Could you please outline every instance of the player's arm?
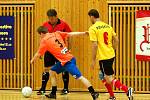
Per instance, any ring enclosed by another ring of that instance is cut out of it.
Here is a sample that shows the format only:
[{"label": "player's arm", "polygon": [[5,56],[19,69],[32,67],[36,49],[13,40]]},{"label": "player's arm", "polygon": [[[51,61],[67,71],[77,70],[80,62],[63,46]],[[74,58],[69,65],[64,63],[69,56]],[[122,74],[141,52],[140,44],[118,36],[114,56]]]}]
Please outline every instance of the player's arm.
[{"label": "player's arm", "polygon": [[113,42],[113,46],[114,50],[116,50],[118,46],[119,42],[119,40],[116,34],[114,33],[113,32],[113,37],[112,38]]},{"label": "player's arm", "polygon": [[88,34],[88,32],[69,32],[68,35],[70,36],[83,35]]},{"label": "player's arm", "polygon": [[98,45],[98,41],[96,33],[96,30],[91,28],[90,27],[88,34],[89,34],[90,40],[92,43],[92,62],[91,67],[95,68],[94,67],[96,62],[96,58]]},{"label": "player's arm", "polygon": [[91,67],[94,67],[96,60],[97,51],[98,45],[97,41],[92,41],[92,63]]},{"label": "player's arm", "polygon": [[67,38],[71,36],[81,35],[88,34],[88,32],[63,32],[57,31],[63,38],[63,39]]},{"label": "player's arm", "polygon": [[39,59],[40,55],[37,51],[34,56],[31,60],[31,65],[38,57]]},{"label": "player's arm", "polygon": [[[70,26],[66,23],[65,22],[64,31],[65,32],[72,32],[72,30]],[[69,46],[69,38],[67,36],[64,40],[65,43],[68,48]]]},{"label": "player's arm", "polygon": [[45,42],[46,41],[41,41],[40,46],[38,50],[35,54],[31,61],[31,64],[38,58],[42,56],[45,52],[47,49]]}]

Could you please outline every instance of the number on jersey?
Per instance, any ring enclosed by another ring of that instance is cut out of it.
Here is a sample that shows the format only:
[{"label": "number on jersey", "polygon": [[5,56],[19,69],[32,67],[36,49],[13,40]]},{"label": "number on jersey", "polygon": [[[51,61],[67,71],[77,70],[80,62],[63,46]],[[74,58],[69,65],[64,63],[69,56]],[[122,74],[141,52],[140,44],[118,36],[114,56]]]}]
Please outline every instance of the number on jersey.
[{"label": "number on jersey", "polygon": [[107,46],[108,44],[108,32],[104,32],[103,36],[104,38],[104,42]]}]

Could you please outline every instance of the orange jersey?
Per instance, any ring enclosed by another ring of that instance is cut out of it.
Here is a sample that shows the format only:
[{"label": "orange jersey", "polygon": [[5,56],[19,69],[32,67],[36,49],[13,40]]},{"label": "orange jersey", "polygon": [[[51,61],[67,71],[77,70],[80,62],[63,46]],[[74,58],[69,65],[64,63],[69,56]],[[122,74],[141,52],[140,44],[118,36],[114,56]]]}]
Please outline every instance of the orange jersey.
[{"label": "orange jersey", "polygon": [[73,58],[73,56],[69,51],[67,47],[64,42],[64,40],[67,36],[68,38],[68,36],[67,32],[56,32],[49,34],[50,33],[46,34],[46,35],[42,40],[41,38],[40,46],[38,52],[40,55],[41,56],[47,51],[48,51],[56,57],[61,63],[63,65],[69,61]]}]

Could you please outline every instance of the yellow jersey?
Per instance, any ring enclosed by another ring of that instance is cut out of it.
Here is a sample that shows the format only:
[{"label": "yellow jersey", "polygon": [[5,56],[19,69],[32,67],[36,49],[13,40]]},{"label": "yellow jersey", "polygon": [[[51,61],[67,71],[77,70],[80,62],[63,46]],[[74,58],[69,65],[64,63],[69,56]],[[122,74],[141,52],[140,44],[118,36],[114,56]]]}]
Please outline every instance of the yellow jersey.
[{"label": "yellow jersey", "polygon": [[107,60],[112,58],[115,57],[115,52],[112,45],[112,37],[116,35],[116,34],[111,26],[103,22],[99,21],[96,22],[96,23],[92,25],[89,29],[89,36],[91,41],[97,41],[98,44],[97,57],[98,60]]}]

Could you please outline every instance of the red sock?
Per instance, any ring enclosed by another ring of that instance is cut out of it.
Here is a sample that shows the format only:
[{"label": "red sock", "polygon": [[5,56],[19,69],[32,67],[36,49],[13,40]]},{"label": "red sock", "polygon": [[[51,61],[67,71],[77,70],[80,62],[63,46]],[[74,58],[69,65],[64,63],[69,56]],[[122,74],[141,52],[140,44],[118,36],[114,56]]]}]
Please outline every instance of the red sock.
[{"label": "red sock", "polygon": [[122,84],[121,84],[119,80],[114,79],[112,82],[115,87],[120,89],[126,92],[128,91],[128,87]]},{"label": "red sock", "polygon": [[105,79],[101,81],[103,82],[103,83],[107,89],[108,93],[109,93],[110,97],[114,97],[114,93],[112,87],[112,85],[105,82],[107,81]]}]

